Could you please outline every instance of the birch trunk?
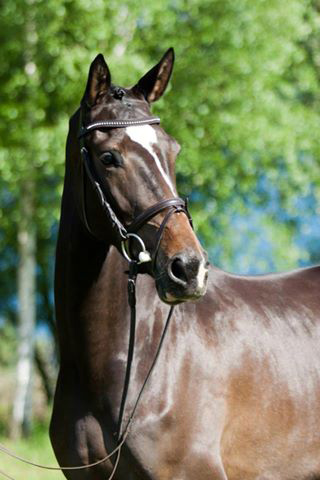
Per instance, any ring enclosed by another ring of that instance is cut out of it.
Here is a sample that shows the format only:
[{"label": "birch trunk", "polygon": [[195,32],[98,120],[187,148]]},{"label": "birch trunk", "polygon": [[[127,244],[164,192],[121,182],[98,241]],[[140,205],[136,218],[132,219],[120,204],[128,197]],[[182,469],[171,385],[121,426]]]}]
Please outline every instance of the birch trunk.
[{"label": "birch trunk", "polygon": [[18,247],[20,259],[18,269],[18,320],[19,324],[18,331],[18,358],[16,374],[16,390],[13,407],[11,426],[11,438],[18,438],[29,433],[31,425],[32,413],[32,390],[34,347],[34,339],[36,316],[36,302],[35,295],[36,273],[36,261],[35,256],[36,248],[36,237],[34,223],[34,183],[31,179],[25,181],[22,188],[21,195],[21,217],[18,234]]}]

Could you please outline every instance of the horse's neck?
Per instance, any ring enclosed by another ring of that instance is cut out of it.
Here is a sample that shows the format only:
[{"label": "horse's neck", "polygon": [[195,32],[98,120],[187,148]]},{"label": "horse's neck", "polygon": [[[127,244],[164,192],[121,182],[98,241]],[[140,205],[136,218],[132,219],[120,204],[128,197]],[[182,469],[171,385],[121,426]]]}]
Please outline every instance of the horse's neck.
[{"label": "horse's neck", "polygon": [[106,364],[115,359],[114,352],[121,352],[125,350],[123,332],[128,332],[129,320],[126,293],[126,283],[127,277],[125,273],[126,265],[120,255],[107,242],[101,243],[88,234],[78,217],[70,196],[65,195],[63,199],[61,219],[57,250],[56,271],[56,307],[62,362],[71,363],[76,363],[83,375],[89,377],[93,374],[98,375],[106,369]]}]

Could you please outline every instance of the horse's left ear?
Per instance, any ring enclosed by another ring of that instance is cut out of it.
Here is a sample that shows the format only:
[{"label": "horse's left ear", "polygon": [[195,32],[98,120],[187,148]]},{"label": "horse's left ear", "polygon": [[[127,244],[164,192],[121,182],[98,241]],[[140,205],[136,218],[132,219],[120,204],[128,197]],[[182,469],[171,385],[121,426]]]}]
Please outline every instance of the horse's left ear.
[{"label": "horse's left ear", "polygon": [[164,92],[170,79],[173,67],[174,61],[174,52],[173,48],[169,48],[158,63],[140,79],[133,89],[137,90],[143,94],[146,100],[150,103],[155,101],[159,99]]}]

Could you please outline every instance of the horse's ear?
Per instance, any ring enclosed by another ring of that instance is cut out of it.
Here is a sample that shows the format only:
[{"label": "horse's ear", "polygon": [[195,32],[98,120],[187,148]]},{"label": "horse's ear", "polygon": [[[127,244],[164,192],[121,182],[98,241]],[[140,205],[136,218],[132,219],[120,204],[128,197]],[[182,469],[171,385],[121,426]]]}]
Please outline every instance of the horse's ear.
[{"label": "horse's ear", "polygon": [[85,103],[87,106],[92,107],[96,102],[97,96],[103,92],[107,92],[110,87],[111,83],[111,74],[102,54],[98,54],[92,62],[90,67],[86,89],[81,104]]},{"label": "horse's ear", "polygon": [[174,52],[173,48],[169,48],[158,63],[147,73],[141,78],[134,88],[144,95],[145,99],[150,103],[155,101],[159,99],[164,92],[170,79],[173,67],[174,61]]}]

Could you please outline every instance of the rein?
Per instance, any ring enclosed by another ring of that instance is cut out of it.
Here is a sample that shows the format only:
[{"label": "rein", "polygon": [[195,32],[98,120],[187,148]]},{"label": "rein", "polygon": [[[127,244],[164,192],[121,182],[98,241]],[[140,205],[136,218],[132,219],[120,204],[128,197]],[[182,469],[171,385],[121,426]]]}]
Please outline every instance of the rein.
[{"label": "rein", "polygon": [[[192,220],[187,208],[187,201],[177,197],[163,200],[151,206],[137,216],[127,228],[121,222],[112,208],[99,182],[95,177],[92,171],[89,153],[84,143],[85,135],[96,129],[113,128],[124,128],[128,126],[135,126],[160,123],[160,119],[156,117],[147,117],[142,119],[122,120],[112,120],[94,123],[84,126],[82,122],[82,111],[80,111],[80,126],[79,136],[81,157],[87,176],[114,231],[121,246],[121,252],[129,263],[128,280],[128,301],[130,308],[130,325],[129,342],[127,358],[127,364],[118,420],[117,435],[118,446],[123,444],[128,434],[137,407],[146,385],[158,359],[174,308],[171,306],[159,343],[156,354],[140,391],[126,425],[122,433],[122,425],[129,388],[132,362],[134,354],[136,322],[136,279],[139,272],[139,265],[151,262],[153,270],[155,264],[165,227],[173,214],[181,212],[186,214],[192,227]],[[152,255],[148,252],[142,239],[136,232],[153,217],[166,210],[168,210],[158,230],[155,243],[155,248]],[[135,238],[142,247],[137,259],[132,259],[129,254],[128,244],[131,238]],[[94,235],[89,225],[87,217],[85,199],[85,180],[83,177],[82,214],[86,227],[91,235]],[[121,448],[120,446],[113,470],[108,480],[112,479],[120,459]]]},{"label": "rein", "polygon": [[[142,119],[122,120],[112,120],[94,123],[83,126],[82,121],[82,111],[80,111],[80,121],[81,125],[78,137],[80,144],[82,180],[82,197],[81,213],[85,226],[90,234],[95,236],[90,227],[87,216],[85,193],[85,182],[84,171],[97,196],[100,204],[117,238],[121,253],[129,263],[128,280],[128,302],[130,309],[130,329],[126,371],[120,406],[117,430],[117,444],[113,451],[103,458],[90,464],[78,466],[54,467],[38,464],[25,459],[17,455],[0,444],[0,451],[26,464],[42,469],[59,471],[68,470],[80,470],[94,467],[103,463],[117,454],[111,473],[107,480],[111,480],[114,476],[120,460],[121,450],[129,434],[135,413],[146,386],[158,360],[175,306],[171,306],[164,326],[154,358],[134,403],[132,410],[124,427],[123,422],[130,381],[131,370],[134,354],[136,322],[136,281],[139,270],[139,265],[150,262],[154,268],[165,227],[173,214],[181,212],[186,214],[192,227],[192,220],[188,210],[187,201],[180,198],[174,198],[163,200],[148,208],[136,217],[129,226],[125,227],[112,208],[99,182],[95,177],[92,171],[89,152],[84,144],[84,136],[94,130],[108,128],[123,128],[129,126],[135,126],[151,124],[158,124],[161,120],[157,117],[147,117]],[[168,211],[161,223],[157,233],[154,250],[152,255],[148,252],[142,239],[137,233],[140,228],[155,216],[167,209]],[[141,250],[137,259],[131,258],[128,244],[133,237],[140,244]],[[11,480],[15,479],[0,470],[0,474]]]},{"label": "rein", "polygon": [[[137,396],[133,407],[122,434],[120,436],[120,430],[118,430],[117,446],[108,455],[97,461],[86,465],[74,466],[66,466],[58,467],[48,466],[32,462],[16,454],[12,451],[6,448],[4,445],[0,444],[0,451],[8,456],[28,465],[41,469],[53,471],[58,471],[83,470],[97,466],[105,462],[116,454],[117,454],[115,462],[111,473],[107,480],[112,480],[120,461],[121,449],[125,442],[130,432],[130,428],[137,408],[148,381],[153,371],[159,356],[169,325],[172,315],[174,307],[171,305],[161,336],[156,353],[151,365],[140,390]],[[132,360],[133,356],[134,342],[134,336],[132,337],[132,330],[130,327],[130,338],[128,356],[131,349]],[[122,412],[121,417],[119,417],[119,428],[121,428],[122,419],[125,405],[125,400],[121,402]],[[127,388],[123,390],[123,394],[125,393],[124,399],[126,399],[129,383],[127,379],[128,367],[127,369],[125,386],[127,383]],[[13,477],[7,474],[0,469],[0,475],[1,475],[10,480],[15,480]],[[131,291],[135,298],[135,289]]]}]

